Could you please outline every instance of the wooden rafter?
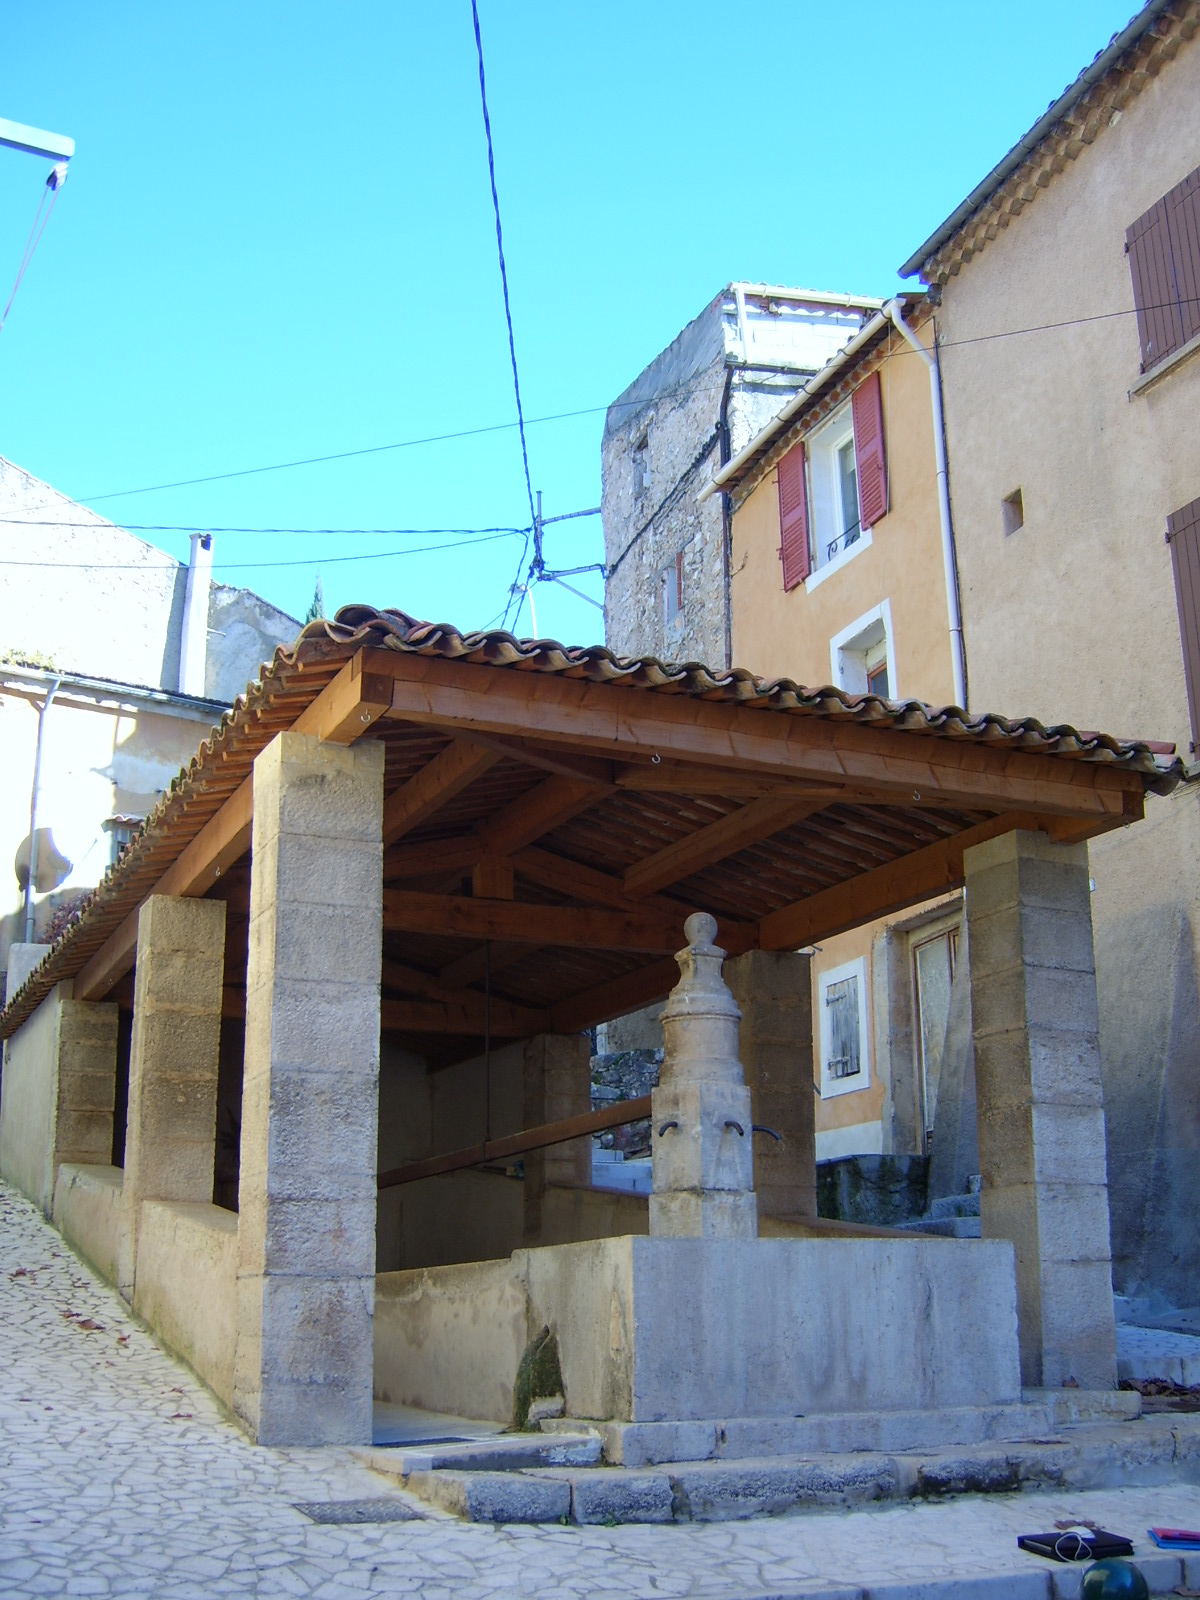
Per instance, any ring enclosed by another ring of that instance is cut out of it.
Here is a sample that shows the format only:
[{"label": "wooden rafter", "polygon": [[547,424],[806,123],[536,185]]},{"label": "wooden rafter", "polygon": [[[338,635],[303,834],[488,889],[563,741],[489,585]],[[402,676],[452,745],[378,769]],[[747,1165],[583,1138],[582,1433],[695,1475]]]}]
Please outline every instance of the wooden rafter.
[{"label": "wooden rafter", "polygon": [[486,941],[494,940],[585,949],[651,952],[674,951],[683,943],[682,918],[650,909],[628,911],[543,905],[385,889],[383,912],[385,931],[440,937],[448,936]]},{"label": "wooden rafter", "polygon": [[381,1001],[381,1025],[385,1031],[484,1036],[486,1029],[495,1037],[527,1038],[550,1030],[550,1012],[536,1008],[521,1005],[493,996],[490,1001],[473,991],[467,991],[452,999],[385,999]]},{"label": "wooden rafter", "polygon": [[383,838],[385,847],[430,819],[446,804],[494,766],[500,758],[496,752],[454,740],[415,775],[385,799],[383,818]]},{"label": "wooden rafter", "polygon": [[669,845],[636,863],[624,872],[626,892],[635,898],[659,890],[779,832],[822,808],[824,802],[787,796],[770,795],[749,801],[733,812]]}]

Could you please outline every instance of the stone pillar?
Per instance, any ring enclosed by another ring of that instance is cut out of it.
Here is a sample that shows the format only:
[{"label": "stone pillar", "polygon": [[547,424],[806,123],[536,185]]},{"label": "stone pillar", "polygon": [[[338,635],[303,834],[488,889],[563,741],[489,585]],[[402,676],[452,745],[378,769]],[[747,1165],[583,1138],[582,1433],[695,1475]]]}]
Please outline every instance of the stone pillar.
[{"label": "stone pillar", "polygon": [[725,963],[724,978],[741,1013],[738,1052],[751,1098],[751,1120],[780,1134],[780,1142],[761,1132],[756,1138],[754,1183],[760,1215],[782,1218],[816,1217],[815,1104],[813,1077],[811,957],[798,953],[750,951]]},{"label": "stone pillar", "polygon": [[112,1154],[116,1084],[119,1007],[115,1003],[78,1001],[65,997],[60,1003],[58,1026],[58,1067],[55,1123],[54,1178],[63,1163],[110,1166]]},{"label": "stone pillar", "polygon": [[1057,1387],[1071,1380],[1084,1388],[1111,1388],[1117,1381],[1104,1122],[1087,848],[1054,844],[1039,833],[1013,832],[964,853],[984,1236],[1010,1239],[1015,1246],[1022,1381],[1027,1386]]},{"label": "stone pillar", "polygon": [[375,742],[340,748],[296,732],[283,732],[255,760],[250,921],[239,1199],[238,1325],[233,1408],[259,1442],[270,1444],[370,1443],[372,1432],[377,1147],[382,931],[382,825],[384,748]]},{"label": "stone pillar", "polygon": [[146,1200],[211,1203],[213,1191],[217,1087],[224,964],[225,905],[222,901],[152,895],[142,904],[139,919],[122,1203],[123,1222],[117,1285],[126,1299],[133,1300],[140,1207]]},{"label": "stone pillar", "polygon": [[685,921],[686,948],[676,955],[682,974],[663,1011],[664,1058],[659,1087],[652,1092],[653,1193],[650,1198],[650,1232],[652,1236],[746,1238],[757,1237],[757,1211],[753,1183],[753,1149],[751,1097],[738,1056],[738,1009],[720,974],[725,952],[712,943],[718,927],[715,918],[698,912]]},{"label": "stone pillar", "polygon": [[[562,1036],[541,1034],[527,1041],[524,1050],[524,1124],[525,1128],[585,1114],[591,1110],[590,1047],[586,1034]],[[590,1186],[592,1142],[590,1135],[541,1151],[528,1152],[524,1159],[524,1229],[526,1241],[536,1241],[541,1231],[541,1204],[546,1185],[585,1187]]]}]

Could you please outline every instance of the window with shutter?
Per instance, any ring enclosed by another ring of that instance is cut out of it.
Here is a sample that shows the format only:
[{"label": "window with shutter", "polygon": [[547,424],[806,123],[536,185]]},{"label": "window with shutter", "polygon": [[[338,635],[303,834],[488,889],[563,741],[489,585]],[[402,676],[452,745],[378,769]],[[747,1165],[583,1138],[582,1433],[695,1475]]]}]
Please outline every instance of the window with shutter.
[{"label": "window with shutter", "polygon": [[1166,537],[1171,550],[1191,726],[1191,747],[1193,752],[1200,750],[1200,498],[1168,516]]},{"label": "window with shutter", "polygon": [[1141,347],[1141,370],[1146,373],[1200,333],[1200,171],[1199,167],[1139,218],[1127,229],[1126,238]]},{"label": "window with shutter", "polygon": [[794,589],[808,577],[810,569],[809,540],[804,444],[800,443],[788,452],[778,464],[778,479],[780,522],[780,557],[782,564],[783,586],[786,592]]},{"label": "window with shutter", "polygon": [[863,528],[872,528],[888,511],[888,490],[884,444],[881,387],[878,371],[869,375],[853,394],[852,403],[860,517]]},{"label": "window with shutter", "polygon": [[861,958],[820,973],[818,978],[821,1091],[823,1099],[868,1088],[869,1083],[868,1019],[866,993],[866,958]]}]

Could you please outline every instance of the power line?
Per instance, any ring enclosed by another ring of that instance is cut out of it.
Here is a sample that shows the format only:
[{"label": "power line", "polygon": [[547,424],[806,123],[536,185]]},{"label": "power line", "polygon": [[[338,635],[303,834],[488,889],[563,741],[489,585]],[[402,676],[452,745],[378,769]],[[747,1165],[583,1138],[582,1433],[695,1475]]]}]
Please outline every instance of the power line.
[{"label": "power line", "polygon": [[[127,532],[171,532],[202,534],[286,535],[424,537],[451,535],[518,535],[526,531],[521,527],[510,525],[475,527],[410,528],[401,527],[379,528],[341,528],[234,526],[120,523],[111,525],[114,529]],[[66,521],[58,519],[41,519],[37,520],[0,517],[0,525],[15,526],[89,529],[94,532],[102,531],[94,521]]]},{"label": "power line", "polygon": [[[520,534],[523,530],[504,530],[499,532],[452,542],[392,551],[262,562],[246,561],[233,561],[214,563],[214,570],[253,570],[321,566],[338,563],[387,560],[487,543]],[[177,561],[129,563],[79,562],[55,562],[0,559],[0,567],[90,571],[142,571],[151,570],[176,571],[182,565]]]},{"label": "power line", "polygon": [[531,524],[536,521],[536,517],[526,442],[516,354],[496,180],[493,142],[487,103],[483,51],[479,18],[476,0],[471,0],[473,24],[477,52],[482,112],[486,138],[489,175],[496,229],[498,256],[509,345],[522,456]]}]

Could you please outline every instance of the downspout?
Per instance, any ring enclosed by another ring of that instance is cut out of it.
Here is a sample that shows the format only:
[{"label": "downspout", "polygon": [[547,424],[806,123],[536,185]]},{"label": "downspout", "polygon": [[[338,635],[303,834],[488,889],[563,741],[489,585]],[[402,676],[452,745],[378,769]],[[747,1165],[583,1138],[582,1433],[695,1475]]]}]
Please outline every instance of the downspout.
[{"label": "downspout", "polygon": [[38,805],[43,737],[46,716],[60,687],[61,679],[56,676],[38,713],[38,728],[35,749],[30,808],[30,852],[24,898],[24,943],[33,943],[34,913],[33,893],[38,863]]},{"label": "downspout", "polygon": [[[732,666],[731,528],[730,495],[723,492],[721,496],[722,540],[722,565],[724,600],[724,665],[727,672]],[[730,460],[732,452],[728,416],[734,369],[730,366],[726,371],[719,416],[719,438],[720,460],[722,467]]]},{"label": "downspout", "polygon": [[185,603],[180,635],[179,692],[201,698],[205,697],[208,623],[212,564],[212,534],[193,534],[186,583]]},{"label": "downspout", "polygon": [[938,362],[905,321],[899,301],[892,298],[883,308],[883,313],[928,367],[930,382],[934,444],[937,475],[941,540],[951,649],[955,704],[961,709],[966,710],[966,671],[956,555],[950,504],[940,372]]}]

